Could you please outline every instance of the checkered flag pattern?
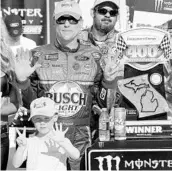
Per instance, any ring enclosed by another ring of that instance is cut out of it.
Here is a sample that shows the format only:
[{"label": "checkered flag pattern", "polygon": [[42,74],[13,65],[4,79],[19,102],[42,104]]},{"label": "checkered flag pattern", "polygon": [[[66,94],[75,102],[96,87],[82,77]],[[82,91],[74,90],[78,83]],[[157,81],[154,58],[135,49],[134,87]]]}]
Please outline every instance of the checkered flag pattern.
[{"label": "checkered flag pattern", "polygon": [[125,50],[127,49],[127,45],[124,40],[122,36],[121,35],[118,39],[117,44],[117,48],[120,53],[121,53]]},{"label": "checkered flag pattern", "polygon": [[160,46],[159,47],[160,49],[164,51],[165,55],[165,59],[166,57],[168,59],[172,53],[172,49],[170,47],[170,41],[167,35],[166,34],[161,42]]}]

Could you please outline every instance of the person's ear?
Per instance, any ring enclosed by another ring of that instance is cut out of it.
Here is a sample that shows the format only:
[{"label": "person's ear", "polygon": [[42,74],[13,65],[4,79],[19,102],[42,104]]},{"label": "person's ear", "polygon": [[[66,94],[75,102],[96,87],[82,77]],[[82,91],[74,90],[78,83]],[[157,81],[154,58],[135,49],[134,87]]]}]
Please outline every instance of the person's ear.
[{"label": "person's ear", "polygon": [[54,16],[53,17],[53,26],[57,25],[56,24],[56,20]]},{"label": "person's ear", "polygon": [[121,18],[119,17],[120,15],[118,12],[117,19],[117,21]]},{"label": "person's ear", "polygon": [[83,26],[83,19],[80,19],[79,23],[80,25],[81,30]]},{"label": "person's ear", "polygon": [[94,9],[92,8],[91,7],[90,14],[92,17],[93,19],[94,17]]}]

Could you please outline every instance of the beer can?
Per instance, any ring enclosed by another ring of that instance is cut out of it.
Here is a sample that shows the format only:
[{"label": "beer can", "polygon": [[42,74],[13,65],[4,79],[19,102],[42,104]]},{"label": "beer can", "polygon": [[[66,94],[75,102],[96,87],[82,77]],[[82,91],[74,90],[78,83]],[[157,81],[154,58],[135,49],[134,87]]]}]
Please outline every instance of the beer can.
[{"label": "beer can", "polygon": [[126,138],[126,109],[124,108],[118,107],[120,108],[115,108],[114,111],[115,115],[114,113],[114,128],[115,140],[125,140]]}]

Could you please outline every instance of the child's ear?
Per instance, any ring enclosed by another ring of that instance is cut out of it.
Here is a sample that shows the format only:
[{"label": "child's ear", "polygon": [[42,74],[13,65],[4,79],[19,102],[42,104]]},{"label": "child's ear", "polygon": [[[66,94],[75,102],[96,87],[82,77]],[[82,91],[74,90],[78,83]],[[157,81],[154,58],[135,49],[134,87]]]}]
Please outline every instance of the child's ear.
[{"label": "child's ear", "polygon": [[54,120],[54,122],[56,122],[58,118],[58,114],[55,114],[53,118]]}]

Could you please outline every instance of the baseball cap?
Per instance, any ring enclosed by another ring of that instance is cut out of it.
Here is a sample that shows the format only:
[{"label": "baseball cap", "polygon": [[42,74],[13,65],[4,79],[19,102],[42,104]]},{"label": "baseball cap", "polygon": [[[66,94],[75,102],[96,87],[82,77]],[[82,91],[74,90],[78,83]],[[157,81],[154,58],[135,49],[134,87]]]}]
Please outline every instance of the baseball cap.
[{"label": "baseball cap", "polygon": [[75,19],[79,20],[80,18],[81,16],[82,18],[82,12],[80,8],[78,3],[74,1],[70,0],[62,0],[64,1],[56,2],[55,1],[55,6],[54,15],[55,19],[57,19],[62,16],[65,15],[70,15],[74,17]]},{"label": "baseball cap", "polygon": [[120,1],[121,0],[95,0],[93,7],[94,8],[99,5],[102,4],[109,4],[107,3],[113,4],[117,6],[119,9]]},{"label": "baseball cap", "polygon": [[20,16],[19,15],[11,14],[9,15],[7,15],[4,20],[5,23],[9,33],[12,37],[16,37],[20,35],[21,35],[22,31],[22,21]]},{"label": "baseball cap", "polygon": [[29,120],[34,116],[41,115],[49,117],[55,116],[53,115],[56,113],[55,106],[55,102],[49,98],[47,97],[40,97],[42,98],[38,98],[32,101],[32,103],[30,105],[30,115]]}]

